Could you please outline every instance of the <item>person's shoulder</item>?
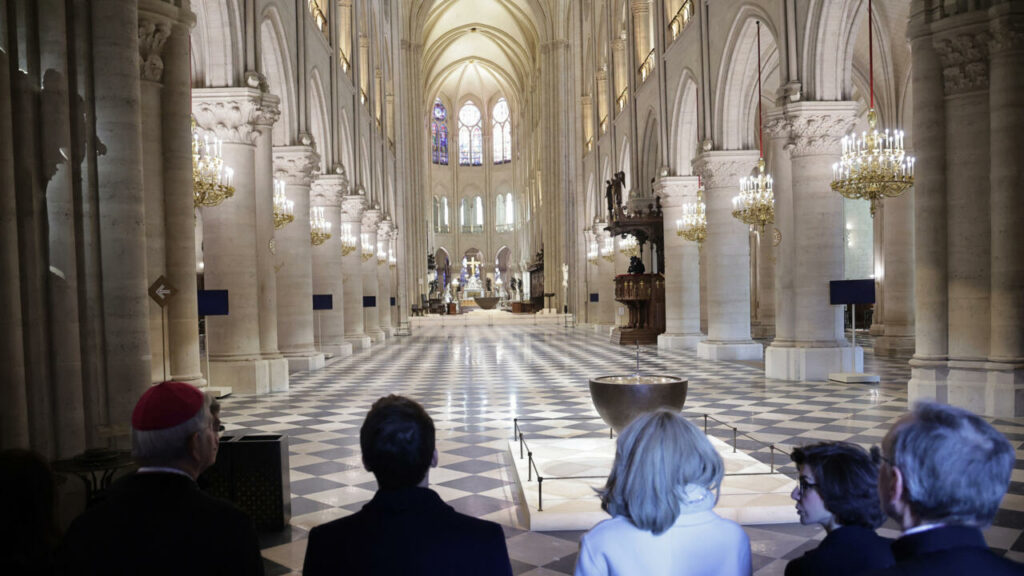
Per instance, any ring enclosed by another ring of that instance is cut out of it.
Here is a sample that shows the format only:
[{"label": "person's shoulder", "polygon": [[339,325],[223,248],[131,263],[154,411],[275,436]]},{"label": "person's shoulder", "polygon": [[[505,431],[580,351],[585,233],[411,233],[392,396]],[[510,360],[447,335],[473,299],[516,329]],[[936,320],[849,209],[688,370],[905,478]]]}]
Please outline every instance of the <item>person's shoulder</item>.
[{"label": "person's shoulder", "polygon": [[627,534],[643,532],[624,516],[615,516],[601,521],[583,535],[583,540],[594,545],[599,545],[599,543],[611,541],[622,537]]},{"label": "person's shoulder", "polygon": [[733,520],[721,517],[716,513],[712,512],[716,517],[713,524],[716,530],[733,535],[742,540],[749,540],[749,537],[746,532],[740,524]]}]

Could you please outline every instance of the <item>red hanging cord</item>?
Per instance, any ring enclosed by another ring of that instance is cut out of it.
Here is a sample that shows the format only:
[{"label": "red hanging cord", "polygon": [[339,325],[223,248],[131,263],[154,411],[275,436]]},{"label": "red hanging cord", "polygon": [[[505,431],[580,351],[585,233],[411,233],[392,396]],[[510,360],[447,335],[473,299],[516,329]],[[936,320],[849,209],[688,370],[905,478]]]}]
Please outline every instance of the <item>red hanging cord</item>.
[{"label": "red hanging cord", "polygon": [[869,73],[870,95],[870,108],[874,108],[873,97],[873,48],[872,1],[868,0],[868,5],[869,19],[868,23],[869,31]]},{"label": "red hanging cord", "polygon": [[763,158],[763,139],[761,107],[762,94],[761,77],[761,53],[760,30],[760,22],[757,20],[757,50],[758,72],[758,119],[759,153],[760,157]]}]

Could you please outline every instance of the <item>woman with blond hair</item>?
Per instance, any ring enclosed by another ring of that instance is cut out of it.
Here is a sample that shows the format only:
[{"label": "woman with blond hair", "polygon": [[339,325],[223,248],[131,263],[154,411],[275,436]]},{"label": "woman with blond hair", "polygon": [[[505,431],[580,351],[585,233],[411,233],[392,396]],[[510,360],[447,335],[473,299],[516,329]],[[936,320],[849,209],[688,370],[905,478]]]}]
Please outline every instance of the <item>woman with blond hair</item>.
[{"label": "woman with blond hair", "polygon": [[583,536],[575,572],[577,576],[613,575],[618,574],[747,576],[751,574],[750,540],[738,524],[720,517],[714,512],[724,471],[722,459],[705,435],[676,411],[660,409],[640,416],[623,430],[618,440],[614,464],[604,489],[600,491],[602,508],[613,517],[600,523]]}]

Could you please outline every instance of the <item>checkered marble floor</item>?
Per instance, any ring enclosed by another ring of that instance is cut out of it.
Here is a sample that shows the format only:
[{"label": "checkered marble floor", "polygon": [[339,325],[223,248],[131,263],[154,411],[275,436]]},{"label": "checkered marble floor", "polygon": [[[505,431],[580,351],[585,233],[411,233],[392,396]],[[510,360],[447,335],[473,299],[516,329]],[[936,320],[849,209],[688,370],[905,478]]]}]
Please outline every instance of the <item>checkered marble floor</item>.
[{"label": "checkered marble floor", "polygon": [[[634,372],[635,348],[612,345],[589,327],[497,325],[419,328],[412,336],[393,339],[332,363],[320,371],[292,375],[290,391],[261,396],[231,396],[223,400],[222,418],[230,435],[276,433],[289,436],[292,520],[286,531],[261,535],[268,574],[298,574],[301,570],[307,535],[311,527],[358,511],[374,494],[376,482],[361,466],[357,430],[372,402],[384,394],[404,394],[423,404],[436,423],[440,466],[430,472],[431,487],[458,511],[497,522],[504,527],[514,573],[534,575],[572,574],[581,532],[533,533],[525,530],[507,446],[515,416],[543,417],[550,420],[522,424],[530,438],[562,438],[603,434],[606,428],[600,421],[581,421],[567,418],[596,415],[589,398],[588,377]],[[689,377],[690,385],[685,413],[702,425],[704,413],[735,426],[760,442],[741,436],[739,446],[766,463],[772,457],[768,442],[782,449],[822,440],[846,440],[866,444],[878,443],[891,423],[906,410],[907,362],[865,355],[866,371],[882,375],[879,385],[791,382],[765,379],[761,364],[703,361],[690,352],[665,351],[651,346],[640,348],[641,371]],[[815,546],[824,535],[820,528],[795,525],[747,527],[756,575],[781,574],[788,560]],[[996,551],[1018,560],[1024,559],[1024,452],[1019,452],[1011,490],[986,538]],[[1024,419],[998,419],[993,422],[1020,449],[1024,436]],[[708,432],[728,441],[732,431],[710,421]],[[776,453],[775,462],[786,474],[796,472],[785,457]],[[890,537],[898,534],[890,523],[880,531]]]}]

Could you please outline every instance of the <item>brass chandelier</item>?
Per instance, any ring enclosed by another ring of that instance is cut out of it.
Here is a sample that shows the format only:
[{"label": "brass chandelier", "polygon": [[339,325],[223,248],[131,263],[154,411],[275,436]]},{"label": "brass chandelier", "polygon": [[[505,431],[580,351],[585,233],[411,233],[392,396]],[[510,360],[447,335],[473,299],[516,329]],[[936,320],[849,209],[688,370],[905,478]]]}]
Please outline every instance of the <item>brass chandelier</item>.
[{"label": "brass chandelier", "polygon": [[699,246],[707,237],[706,206],[703,200],[703,196],[704,188],[698,176],[698,185],[697,198],[695,202],[689,202],[683,205],[683,214],[682,218],[676,221],[676,231],[677,235],[691,242],[696,242]]},{"label": "brass chandelier", "polygon": [[366,262],[374,257],[374,246],[370,239],[370,234],[365,232],[360,234],[361,246],[361,258],[362,262]]},{"label": "brass chandelier", "polygon": [[868,113],[869,130],[858,136],[851,134],[842,138],[842,156],[840,162],[833,165],[833,181],[830,188],[848,199],[865,199],[871,201],[870,212],[874,216],[878,202],[885,198],[897,197],[913,185],[915,159],[904,152],[904,131],[897,129],[880,132],[876,129],[877,117],[873,97],[873,56],[872,3],[868,1],[870,107]]},{"label": "brass chandelier", "polygon": [[275,229],[280,229],[294,220],[294,202],[288,199],[286,195],[286,183],[282,180],[274,179],[273,212]]},{"label": "brass chandelier", "polygon": [[760,38],[760,21],[757,26],[758,96],[758,133],[759,147],[758,174],[740,179],[740,194],[733,198],[733,217],[747,224],[753,229],[758,226],[763,233],[766,224],[774,222],[774,198],[772,177],[765,173],[765,164],[763,150],[761,53]]},{"label": "brass chandelier", "polygon": [[211,140],[208,135],[199,136],[196,119],[192,117],[192,156],[194,207],[215,207],[234,194],[235,190],[232,184],[233,180],[233,170],[229,167],[225,166],[222,157],[222,141],[215,137]]},{"label": "brass chandelier", "polygon": [[353,252],[356,248],[356,239],[351,230],[351,223],[341,223],[341,234],[342,256],[347,256]]},{"label": "brass chandelier", "polygon": [[327,240],[331,238],[331,222],[326,219],[323,207],[313,207],[310,212],[310,227],[311,245],[316,246],[323,245]]}]

